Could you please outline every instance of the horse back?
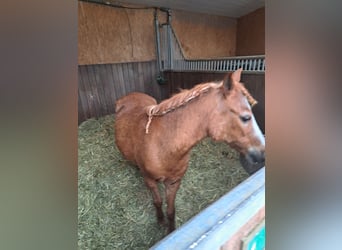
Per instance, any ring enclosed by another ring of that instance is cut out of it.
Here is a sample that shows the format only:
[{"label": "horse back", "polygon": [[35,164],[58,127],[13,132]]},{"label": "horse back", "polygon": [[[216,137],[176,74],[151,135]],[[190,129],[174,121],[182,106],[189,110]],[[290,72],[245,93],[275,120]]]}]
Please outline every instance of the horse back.
[{"label": "horse back", "polygon": [[133,92],[117,100],[116,105],[115,112],[116,110],[115,119],[115,141],[118,148],[125,158],[137,165],[137,159],[136,159],[139,149],[138,145],[141,145],[144,135],[145,131],[145,127],[147,120],[147,115],[145,109],[146,106],[154,105],[157,104],[156,100],[150,96],[142,93]]},{"label": "horse back", "polygon": [[122,97],[116,101],[116,105],[115,110],[117,116],[121,111],[125,112],[129,112],[135,110],[133,111],[138,112],[140,111],[144,113],[143,108],[150,105],[154,105],[158,102],[152,97],[146,94],[137,92],[134,92]]}]

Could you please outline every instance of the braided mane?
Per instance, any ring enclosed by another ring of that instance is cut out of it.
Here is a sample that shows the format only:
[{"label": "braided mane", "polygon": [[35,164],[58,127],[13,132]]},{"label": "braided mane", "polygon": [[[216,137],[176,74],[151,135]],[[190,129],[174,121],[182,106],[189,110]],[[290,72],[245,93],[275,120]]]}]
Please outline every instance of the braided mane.
[{"label": "braided mane", "polygon": [[[148,135],[150,124],[152,120],[153,116],[162,116],[180,107],[184,106],[188,103],[197,98],[203,94],[208,92],[212,89],[217,89],[223,86],[223,81],[219,84],[212,82],[208,82],[210,83],[205,83],[199,84],[192,88],[188,90],[184,90],[168,99],[167,99],[156,105],[146,106],[146,112],[148,116],[148,121],[145,130]],[[257,102],[251,95],[245,87],[239,82],[237,86],[246,97],[251,106],[254,106]]]},{"label": "braided mane", "polygon": [[187,90],[183,90],[179,93],[175,95],[170,98],[163,101],[159,104],[150,106],[148,108],[149,110],[152,109],[152,111],[149,111],[148,114],[151,112],[151,115],[156,116],[161,116],[189,103],[189,102],[212,89],[221,87],[222,85],[214,83],[202,83],[204,84],[199,84],[194,87],[191,89]]}]

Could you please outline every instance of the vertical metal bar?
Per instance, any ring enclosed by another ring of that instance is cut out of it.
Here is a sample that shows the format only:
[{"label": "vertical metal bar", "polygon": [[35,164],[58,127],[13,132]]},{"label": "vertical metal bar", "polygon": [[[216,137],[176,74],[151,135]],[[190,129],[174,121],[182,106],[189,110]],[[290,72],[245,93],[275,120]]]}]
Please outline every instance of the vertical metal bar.
[{"label": "vertical metal bar", "polygon": [[169,69],[173,69],[173,65],[172,64],[173,60],[172,55],[172,44],[171,27],[171,10],[168,10],[167,13],[167,26],[168,30],[167,31],[168,47],[168,59]]},{"label": "vertical metal bar", "polygon": [[158,11],[155,7],[154,14],[155,27],[156,39],[156,47],[157,61],[157,65],[159,73],[159,75],[162,70],[161,65],[160,47],[160,39],[159,26],[158,15]]}]

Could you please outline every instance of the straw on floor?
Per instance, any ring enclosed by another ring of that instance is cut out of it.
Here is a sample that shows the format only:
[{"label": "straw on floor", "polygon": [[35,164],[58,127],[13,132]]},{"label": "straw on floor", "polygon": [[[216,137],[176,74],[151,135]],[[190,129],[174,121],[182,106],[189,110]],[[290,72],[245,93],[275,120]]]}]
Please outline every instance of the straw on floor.
[{"label": "straw on floor", "polygon": [[[79,125],[78,144],[78,249],[147,249],[166,236],[166,228],[158,225],[155,215],[155,209],[152,203],[152,198],[149,191],[145,186],[138,169],[123,159],[114,142],[114,116],[110,115],[99,119],[90,119]],[[176,226],[178,227],[244,180],[249,176],[239,164],[239,155],[223,143],[215,143],[209,139],[205,139],[192,149],[189,167],[184,177],[176,198]],[[163,190],[162,184],[159,190]]]}]

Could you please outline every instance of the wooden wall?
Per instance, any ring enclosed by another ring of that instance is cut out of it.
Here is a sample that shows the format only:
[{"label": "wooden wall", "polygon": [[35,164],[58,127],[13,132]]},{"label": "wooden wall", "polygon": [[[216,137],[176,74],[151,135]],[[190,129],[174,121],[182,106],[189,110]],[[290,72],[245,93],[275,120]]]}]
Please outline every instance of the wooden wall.
[{"label": "wooden wall", "polygon": [[246,15],[239,18],[237,22],[236,48],[236,56],[257,55],[261,55],[265,54],[265,8],[260,8]]},{"label": "wooden wall", "polygon": [[[169,97],[174,94],[179,92],[180,89],[188,89],[199,83],[205,82],[222,80],[226,73],[190,72],[174,72],[170,71],[163,73],[167,82],[163,85],[158,85],[157,80],[156,61],[149,62],[129,63],[94,65],[82,65],[78,67],[79,80],[78,95],[78,119],[79,123],[85,120],[93,117],[97,118],[109,114],[113,114],[115,110],[115,101],[122,96],[134,91],[138,91],[146,93],[156,98],[158,102]],[[265,130],[265,74],[242,74],[242,81],[258,103],[253,109],[257,122],[264,133]]]},{"label": "wooden wall", "polygon": [[134,10],[110,7],[97,4],[82,2],[78,2],[79,9],[78,14],[78,49],[79,53],[78,60],[79,65],[101,64],[110,63],[127,62],[148,61],[155,60],[155,42],[153,16],[153,9],[141,10]]},{"label": "wooden wall", "polygon": [[225,57],[234,56],[236,51],[236,35],[237,23],[236,19],[226,17],[195,13],[183,11],[172,11],[172,25],[178,39],[183,50],[185,58],[190,59],[220,58]]},{"label": "wooden wall", "polygon": [[[165,72],[165,77],[169,83],[167,85],[169,96],[175,93],[179,92],[180,89],[186,89],[190,88],[199,83],[220,80],[222,80],[226,73],[218,73],[196,72]],[[260,127],[263,132],[265,132],[265,74],[242,74],[242,80],[241,80],[252,95],[259,103],[253,107],[253,112]]]},{"label": "wooden wall", "polygon": [[[223,74],[211,73],[193,73],[166,72],[165,75],[168,80],[167,85],[159,85],[156,80],[158,72],[155,57],[155,40],[153,16],[153,10],[131,10],[111,7],[83,2],[78,2],[79,10],[78,14],[79,86],[78,93],[79,123],[89,118],[101,116],[114,113],[115,101],[120,97],[132,91],[140,91],[151,95],[159,101],[168,97],[173,93],[177,92],[179,87],[184,88],[189,88],[200,82],[223,79]],[[251,55],[265,53],[258,49],[261,43],[259,38],[265,35],[260,32],[252,32],[246,28],[254,25],[256,31],[264,29],[264,13],[262,9],[237,19],[174,10],[172,14],[172,24],[187,59],[210,58],[234,56],[236,52]],[[260,123],[264,123],[264,75],[244,75],[242,79],[246,79],[246,85],[260,102],[254,110],[262,109],[263,115],[258,115]],[[160,23],[165,22],[165,13],[159,12]]]},{"label": "wooden wall", "polygon": [[122,96],[134,91],[140,91],[148,94],[160,101],[168,96],[168,91],[167,86],[159,85],[156,80],[157,74],[156,67],[157,69],[156,61],[152,61],[148,62],[125,63],[115,64],[87,65],[80,65],[78,68],[78,83],[78,122],[80,123],[85,120],[93,117],[97,118],[109,114],[113,114],[115,110],[115,101]]},{"label": "wooden wall", "polygon": [[[154,20],[154,9],[143,9],[136,10],[111,7],[97,4],[82,2],[78,1],[78,64],[83,65],[150,61],[156,59]],[[175,32],[183,48],[186,58],[191,59],[226,57],[235,55],[236,38],[236,19],[211,15],[200,14],[183,11],[172,10],[172,24]],[[166,20],[166,13],[158,11],[159,23],[164,23]]]}]

